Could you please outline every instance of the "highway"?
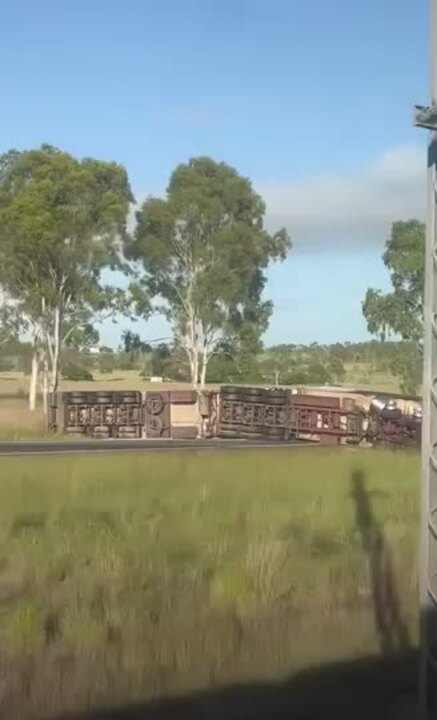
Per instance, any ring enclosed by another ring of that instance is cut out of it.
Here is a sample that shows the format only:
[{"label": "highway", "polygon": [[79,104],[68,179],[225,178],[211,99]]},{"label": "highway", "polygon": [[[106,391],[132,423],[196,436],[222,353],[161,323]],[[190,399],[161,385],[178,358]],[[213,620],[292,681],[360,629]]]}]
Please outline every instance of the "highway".
[{"label": "highway", "polygon": [[94,439],[62,440],[44,440],[0,441],[0,456],[47,455],[78,454],[89,454],[119,452],[135,453],[142,452],[183,451],[192,450],[201,451],[222,449],[231,450],[302,447],[307,447],[309,443],[305,442],[257,440],[246,440],[242,439],[228,440],[218,439],[205,440],[170,440],[166,439],[128,440],[119,439],[101,440]]}]

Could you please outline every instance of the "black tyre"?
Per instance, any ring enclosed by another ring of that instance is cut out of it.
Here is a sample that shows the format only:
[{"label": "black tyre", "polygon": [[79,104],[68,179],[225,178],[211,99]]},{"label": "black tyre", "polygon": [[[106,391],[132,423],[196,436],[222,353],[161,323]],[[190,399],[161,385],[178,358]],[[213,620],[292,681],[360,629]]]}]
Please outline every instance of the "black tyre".
[{"label": "black tyre", "polygon": [[108,426],[94,426],[92,432],[94,438],[107,438],[111,437],[111,428]]},{"label": "black tyre", "polygon": [[266,405],[267,403],[266,397],[261,395],[257,396],[256,395],[253,395],[249,396],[243,396],[242,400],[241,401],[246,404],[251,405]]},{"label": "black tyre", "polygon": [[98,405],[103,404],[109,405],[114,403],[113,393],[109,392],[99,392],[95,394],[94,399],[94,404]]},{"label": "black tyre", "polygon": [[266,404],[271,406],[274,407],[285,407],[286,405],[286,400],[284,400],[280,398],[274,398],[266,400]]},{"label": "black tyre", "polygon": [[240,437],[240,433],[238,431],[234,430],[224,430],[222,429],[218,432],[217,437],[225,439],[227,438],[232,439],[236,439]]},{"label": "black tyre", "polygon": [[117,436],[122,439],[134,439],[140,437],[140,428],[132,426],[125,426],[117,429]]},{"label": "black tyre", "polygon": [[121,392],[114,393],[113,396],[114,403],[121,404],[137,404],[141,403],[141,394],[137,391],[119,391]]},{"label": "black tyre", "polygon": [[257,387],[243,387],[245,388],[241,388],[241,392],[246,396],[253,396],[264,395],[266,392],[265,388]]},{"label": "black tyre", "polygon": [[65,434],[72,435],[86,435],[87,428],[84,426],[68,426],[64,429]]},{"label": "black tyre", "polygon": [[266,391],[269,393],[269,396],[284,397],[286,397],[287,391],[281,388],[271,388]]},{"label": "black tyre", "polygon": [[287,402],[287,399],[285,395],[279,395],[275,394],[267,393],[266,404],[273,406],[285,406]]},{"label": "black tyre", "polygon": [[227,431],[227,430],[239,432],[242,430],[242,426],[238,424],[232,423],[222,423],[224,422],[220,423],[220,430],[222,430]]},{"label": "black tyre", "polygon": [[73,391],[69,392],[62,393],[62,401],[67,404],[73,404],[77,401],[80,401],[82,405],[82,403],[87,403],[89,398],[90,394],[85,391]]},{"label": "black tyre", "polygon": [[161,394],[155,393],[147,393],[146,398],[145,407],[147,412],[151,415],[157,415],[161,414],[164,409],[165,405],[164,399]]},{"label": "black tyre", "polygon": [[262,436],[264,433],[264,428],[260,426],[253,426],[249,425],[247,426],[243,426],[241,429],[242,434],[249,436]]},{"label": "black tyre", "polygon": [[224,391],[221,391],[219,396],[222,401],[239,401],[242,397],[242,392],[235,388]]},{"label": "black tyre", "polygon": [[242,430],[249,433],[258,433],[263,431],[263,425],[251,423],[252,424],[245,424],[241,426]]},{"label": "black tyre", "polygon": [[123,395],[117,402],[118,404],[127,405],[139,405],[141,401],[140,402],[140,398],[133,396],[127,396]]},{"label": "black tyre", "polygon": [[272,439],[276,439],[280,440],[285,439],[285,429],[283,428],[276,427],[272,427],[270,428],[266,428],[265,431],[265,436]]},{"label": "black tyre", "polygon": [[243,397],[239,394],[235,393],[232,394],[231,393],[224,395],[220,395],[220,398],[221,402],[241,402]]},{"label": "black tyre", "polygon": [[159,434],[159,435],[163,432],[164,426],[163,419],[153,414],[147,421],[147,432],[155,435]]}]

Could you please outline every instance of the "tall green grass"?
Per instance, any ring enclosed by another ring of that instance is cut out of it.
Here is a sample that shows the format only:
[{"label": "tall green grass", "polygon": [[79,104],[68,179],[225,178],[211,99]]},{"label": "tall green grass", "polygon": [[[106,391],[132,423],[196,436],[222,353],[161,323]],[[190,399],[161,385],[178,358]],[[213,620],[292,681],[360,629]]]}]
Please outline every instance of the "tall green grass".
[{"label": "tall green grass", "polygon": [[[380,639],[375,621],[373,551],[384,553],[383,572],[389,561],[394,601],[414,643],[416,631],[416,568],[418,455],[406,452],[281,449],[273,450],[94,456],[1,458],[0,491],[0,673],[4,670],[9,690],[4,696],[25,717],[41,716],[89,703],[125,701],[251,678],[280,678],[306,666],[378,652]],[[367,519],[380,541],[369,549],[354,483],[358,477],[364,489]]]}]

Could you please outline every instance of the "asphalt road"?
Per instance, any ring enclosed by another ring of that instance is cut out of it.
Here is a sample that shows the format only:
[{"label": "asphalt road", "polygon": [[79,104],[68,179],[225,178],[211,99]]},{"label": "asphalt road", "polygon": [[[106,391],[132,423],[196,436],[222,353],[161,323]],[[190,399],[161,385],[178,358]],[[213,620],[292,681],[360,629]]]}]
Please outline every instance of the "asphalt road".
[{"label": "asphalt road", "polygon": [[75,440],[4,441],[0,441],[0,455],[18,456],[25,455],[51,455],[80,453],[84,454],[116,452],[136,452],[196,450],[203,450],[224,449],[228,450],[258,448],[280,448],[309,446],[306,442],[286,442],[259,440],[228,440],[222,439],[200,440],[124,440],[120,439],[102,440],[93,439]]}]

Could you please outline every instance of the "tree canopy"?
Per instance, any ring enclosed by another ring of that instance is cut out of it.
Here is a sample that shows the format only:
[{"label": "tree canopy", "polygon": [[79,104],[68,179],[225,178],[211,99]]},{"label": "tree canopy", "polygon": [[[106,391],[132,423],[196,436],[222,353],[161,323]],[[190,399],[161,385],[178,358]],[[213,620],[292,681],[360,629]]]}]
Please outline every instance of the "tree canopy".
[{"label": "tree canopy", "polygon": [[362,307],[369,331],[384,339],[391,333],[399,336],[406,340],[412,340],[421,345],[423,333],[423,304],[425,225],[416,219],[405,222],[401,221],[393,223],[390,236],[386,243],[383,261],[390,273],[392,291],[385,294],[373,288],[368,288]]},{"label": "tree canopy", "polygon": [[90,323],[90,312],[106,308],[122,296],[113,288],[105,288],[101,283],[100,273],[103,267],[117,267],[119,263],[119,246],[126,233],[126,219],[130,203],[133,199],[125,170],[115,163],[98,161],[91,158],[79,160],[51,146],[43,145],[40,149],[20,152],[13,150],[0,157],[0,284],[9,312],[19,318],[21,326],[32,333],[35,350],[35,366],[42,366],[46,388],[50,375],[50,390],[56,390],[59,371],[59,357],[65,326],[71,331],[82,322]]},{"label": "tree canopy", "polygon": [[390,236],[386,243],[383,260],[390,273],[392,290],[385,294],[373,288],[368,289],[362,305],[362,309],[369,331],[384,340],[391,334],[413,342],[417,348],[415,353],[413,348],[407,362],[394,364],[393,369],[404,378],[404,387],[411,390],[418,384],[420,377],[420,356],[423,339],[423,303],[425,248],[425,224],[417,220],[393,222]]},{"label": "tree canopy", "polygon": [[188,356],[193,384],[205,382],[207,365],[217,346],[226,337],[231,337],[240,345],[255,347],[266,328],[272,311],[272,304],[262,298],[266,281],[265,270],[270,262],[284,259],[292,244],[283,229],[271,235],[264,227],[265,204],[248,181],[227,165],[201,156],[178,166],[172,174],[164,199],[148,198],[136,215],[137,224],[134,236],[126,246],[126,256],[140,262],[143,274],[135,287],[136,298],[142,292],[161,301],[161,309],[172,324],[176,344],[184,348]]}]

